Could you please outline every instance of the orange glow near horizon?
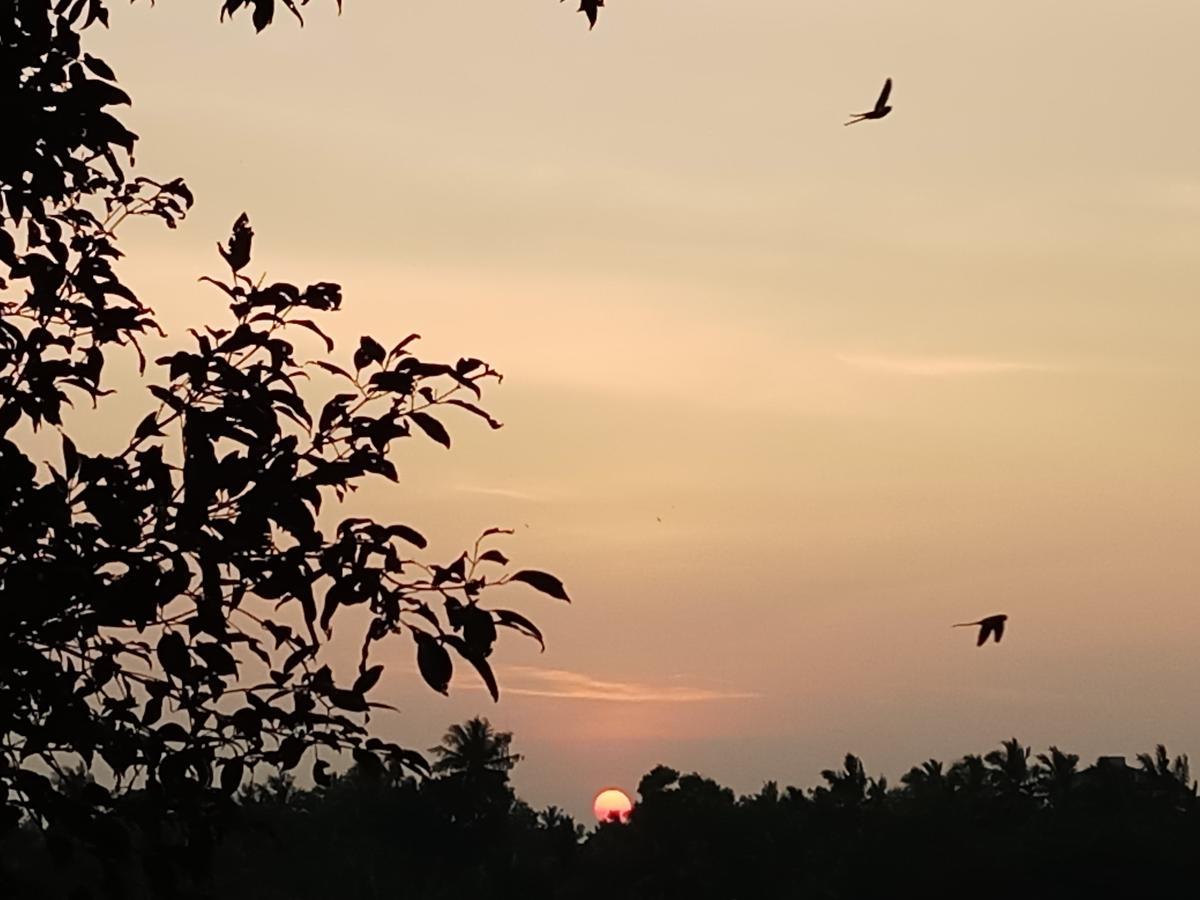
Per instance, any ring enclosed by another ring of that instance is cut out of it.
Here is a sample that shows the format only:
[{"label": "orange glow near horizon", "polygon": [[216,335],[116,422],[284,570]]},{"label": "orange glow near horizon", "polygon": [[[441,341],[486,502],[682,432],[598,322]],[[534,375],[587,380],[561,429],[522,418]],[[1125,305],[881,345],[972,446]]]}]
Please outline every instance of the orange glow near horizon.
[{"label": "orange glow near horizon", "polygon": [[593,810],[597,820],[602,822],[611,821],[615,815],[623,823],[628,821],[633,805],[631,800],[625,792],[617,788],[608,788],[599,792],[596,796],[593,803]]}]

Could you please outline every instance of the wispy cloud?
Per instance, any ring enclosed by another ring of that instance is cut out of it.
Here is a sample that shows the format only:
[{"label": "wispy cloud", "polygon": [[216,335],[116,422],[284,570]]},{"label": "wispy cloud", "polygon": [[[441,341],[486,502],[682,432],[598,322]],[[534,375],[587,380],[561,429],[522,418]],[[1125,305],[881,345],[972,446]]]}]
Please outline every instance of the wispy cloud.
[{"label": "wispy cloud", "polygon": [[839,362],[852,367],[879,373],[924,377],[978,376],[1018,373],[1061,371],[1061,367],[1046,364],[972,357],[901,357],[864,354],[836,354],[835,359]]},{"label": "wispy cloud", "polygon": [[537,496],[528,492],[507,488],[458,484],[454,489],[461,492],[532,502],[541,499]]},{"label": "wispy cloud", "polygon": [[756,692],[734,691],[674,685],[656,685],[634,682],[602,680],[571,671],[527,666],[512,666],[504,668],[505,682],[503,689],[506,694],[560,699],[642,703],[646,702],[687,703],[756,698],[762,695]]}]

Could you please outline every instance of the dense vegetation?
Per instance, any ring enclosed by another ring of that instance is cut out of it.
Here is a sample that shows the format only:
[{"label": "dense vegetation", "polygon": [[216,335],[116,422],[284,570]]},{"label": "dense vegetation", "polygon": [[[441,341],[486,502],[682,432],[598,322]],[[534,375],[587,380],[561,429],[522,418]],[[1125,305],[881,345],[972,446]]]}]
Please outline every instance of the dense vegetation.
[{"label": "dense vegetation", "polygon": [[[868,898],[889,895],[932,897],[1163,897],[1199,875],[1200,806],[1185,756],[1171,759],[1161,746],[1131,766],[1115,757],[1081,769],[1077,756],[1054,749],[1036,756],[1014,739],[983,756],[968,756],[947,767],[933,759],[911,769],[896,787],[867,774],[860,759],[848,754],[841,768],[821,773],[824,784],[810,791],[768,783],[757,793],[740,797],[708,778],[658,766],[641,780],[637,804],[628,824],[603,823],[588,833],[558,808],[535,811],[513,794],[508,775],[521,758],[510,751],[510,737],[477,719],[448,731],[432,778],[418,780],[400,770],[354,770],[311,789],[301,789],[286,775],[246,788],[229,812],[228,833],[217,850],[215,869],[201,887],[224,900],[288,898],[602,898]],[[91,869],[83,859],[55,861],[36,832],[27,829],[6,844],[3,858],[10,874],[21,876],[25,896],[67,897],[87,882]],[[121,896],[139,897],[136,880],[123,883]]]},{"label": "dense vegetation", "polygon": [[[417,336],[364,335],[342,352],[324,330],[344,299],[338,284],[268,282],[252,269],[255,235],[244,212],[219,250],[224,268],[208,280],[229,310],[147,358],[148,342],[164,338],[152,308],[122,277],[119,232],[128,221],[154,217],[174,229],[194,202],[183,179],[155,180],[130,172],[136,138],[117,117],[129,100],[110,65],[84,50],[84,31],[108,23],[106,0],[10,0],[0,13],[0,558],[0,836],[24,824],[39,828],[54,859],[94,858],[98,880],[118,895],[133,869],[162,896],[180,896],[204,882],[242,779],[301,768],[319,784],[344,755],[365,772],[427,769],[422,754],[372,735],[383,655],[412,661],[429,688],[446,694],[459,666],[500,696],[489,658],[501,632],[543,641],[537,626],[518,611],[497,607],[493,587],[511,581],[567,601],[563,583],[546,572],[512,566],[499,547],[506,530],[489,527],[472,546],[433,550],[413,523],[364,519],[341,505],[360,488],[398,479],[397,450],[413,439],[451,446],[452,416],[500,428],[481,404],[498,373],[473,355],[439,362],[418,357]],[[122,434],[110,400],[109,373],[114,355],[135,361],[150,384],[119,409],[136,413]],[[275,0],[226,0],[223,13],[250,5],[255,28],[267,27]],[[335,630],[362,649],[351,661],[327,653]],[[347,607],[358,607],[355,626],[346,626]]]}]

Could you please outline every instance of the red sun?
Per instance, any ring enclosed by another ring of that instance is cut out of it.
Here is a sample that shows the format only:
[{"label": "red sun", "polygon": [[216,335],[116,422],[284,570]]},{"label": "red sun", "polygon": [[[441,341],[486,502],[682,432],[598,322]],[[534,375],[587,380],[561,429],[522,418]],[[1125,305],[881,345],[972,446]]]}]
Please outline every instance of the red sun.
[{"label": "red sun", "polygon": [[633,804],[628,795],[618,788],[608,788],[599,792],[594,799],[593,808],[594,813],[599,821],[604,822],[611,821],[615,818],[623,823],[628,821]]}]

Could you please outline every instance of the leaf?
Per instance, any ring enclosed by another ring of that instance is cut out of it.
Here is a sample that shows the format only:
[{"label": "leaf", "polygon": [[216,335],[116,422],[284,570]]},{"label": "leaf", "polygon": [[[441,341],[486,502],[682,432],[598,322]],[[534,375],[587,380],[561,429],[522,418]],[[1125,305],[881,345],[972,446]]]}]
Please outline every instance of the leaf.
[{"label": "leaf", "polygon": [[475,605],[471,604],[462,609],[459,618],[462,625],[462,637],[470,651],[471,657],[486,658],[491,654],[492,647],[497,637],[496,626],[491,614]]},{"label": "leaf", "polygon": [[396,763],[418,774],[429,775],[431,771],[429,764],[421,754],[415,751],[399,747],[395,745],[389,745],[390,756]]},{"label": "leaf", "polygon": [[317,360],[311,363],[333,374],[338,375],[347,379],[353,380],[352,376],[343,369],[329,362]]},{"label": "leaf", "polygon": [[546,594],[569,603],[570,599],[566,592],[561,580],[551,574],[535,570],[522,570],[508,577],[508,581],[516,581],[525,583]]},{"label": "leaf", "polygon": [[444,402],[466,409],[487,421],[490,427],[494,430],[502,428],[502,424],[482,409],[471,403],[454,398],[447,398]]},{"label": "leaf", "polygon": [[300,738],[290,735],[281,742],[277,752],[280,767],[285,770],[289,770],[297,765],[300,761],[306,748],[305,742]]},{"label": "leaf", "polygon": [[471,663],[480,675],[488,689],[495,703],[499,701],[499,688],[493,672],[486,659],[472,653],[466,641],[454,635],[445,635],[443,640],[455,648],[464,659]]},{"label": "leaf", "polygon": [[301,603],[304,617],[310,636],[315,645],[317,641],[314,625],[317,618],[317,613],[315,599],[313,595],[311,583],[302,577],[297,582],[295,594]]},{"label": "leaf", "polygon": [[152,395],[170,407],[177,412],[184,412],[186,409],[186,405],[183,401],[168,390],[158,385],[152,385],[147,388]]},{"label": "leaf", "polygon": [[178,722],[168,722],[157,729],[157,735],[159,739],[165,742],[187,743],[189,739],[188,733]]},{"label": "leaf", "polygon": [[163,433],[159,427],[157,421],[157,415],[153,412],[144,417],[135,430],[134,435],[134,444],[139,443],[149,437],[154,436],[161,436]]},{"label": "leaf", "polygon": [[79,467],[79,455],[73,442],[66,434],[62,434],[62,441],[65,472],[67,480],[73,479],[78,471]]},{"label": "leaf", "polygon": [[444,695],[448,695],[448,687],[452,676],[453,666],[451,658],[445,649],[435,638],[421,631],[414,631],[414,637],[417,643],[417,662],[420,673],[428,685],[436,691]]},{"label": "leaf", "polygon": [[162,696],[154,696],[147,702],[141,718],[142,725],[147,726],[152,725],[161,718],[163,701]]},{"label": "leaf", "polygon": [[510,561],[498,550],[493,549],[487,551],[480,555],[478,559],[480,562],[485,561],[495,562],[505,566]]},{"label": "leaf", "polygon": [[335,347],[334,341],[312,320],[302,319],[290,320],[290,324],[302,326],[315,333],[323,339],[325,343],[327,352],[332,352]]},{"label": "leaf", "polygon": [[411,394],[414,383],[412,375],[407,372],[383,371],[375,374],[370,378],[369,383],[375,389],[394,393],[404,396]]},{"label": "leaf", "polygon": [[222,675],[237,676],[236,660],[230,652],[222,645],[215,643],[198,643],[193,648],[196,654],[201,657],[213,672]]},{"label": "leaf", "polygon": [[497,625],[511,628],[537,640],[544,653],[545,645],[542,633],[532,622],[522,615],[514,611],[508,610],[492,610]]},{"label": "leaf", "polygon": [[383,665],[375,665],[361,673],[356,680],[352,688],[355,693],[365,695],[378,681],[384,669]]},{"label": "leaf", "polygon": [[435,564],[431,566],[434,572],[431,585],[436,588],[447,582],[452,580],[460,582],[465,581],[465,572],[466,554],[464,553],[449,566],[444,568]]},{"label": "leaf", "polygon": [[354,353],[353,361],[356,371],[364,368],[372,363],[382,363],[385,357],[384,348],[369,336],[361,336],[359,348]]},{"label": "leaf", "polygon": [[415,546],[421,549],[425,549],[428,543],[425,537],[415,530],[407,526],[399,524],[388,526],[387,530],[390,537],[398,537]]},{"label": "leaf", "polygon": [[255,654],[257,658],[261,660],[265,666],[270,667],[272,663],[271,657],[262,647],[259,641],[252,639],[248,639],[247,644],[251,652]]},{"label": "leaf", "polygon": [[311,645],[305,645],[300,647],[287,657],[282,668],[282,672],[286,674],[291,672],[294,668],[307,658],[316,654],[318,648]]},{"label": "leaf", "polygon": [[176,632],[167,632],[159,640],[156,651],[158,659],[166,673],[183,679],[190,671],[190,658],[186,644],[182,636]]},{"label": "leaf", "polygon": [[283,643],[291,640],[292,634],[292,629],[286,625],[280,625],[272,621],[268,620],[263,623],[274,639],[275,643],[275,648],[278,649]]},{"label": "leaf", "polygon": [[328,763],[323,760],[316,760],[313,765],[312,770],[312,776],[315,783],[320,786],[324,787],[328,787],[332,784],[332,779],[328,772]]},{"label": "leaf", "polygon": [[250,258],[252,239],[254,233],[250,226],[247,214],[243,212],[236,221],[233,227],[233,232],[228,242],[228,250],[218,245],[218,251],[234,273],[238,272],[248,264]]},{"label": "leaf", "polygon": [[94,74],[109,81],[115,81],[116,77],[114,72],[104,61],[92,56],[91,54],[85,54],[83,58],[84,65]]},{"label": "leaf", "polygon": [[355,747],[352,751],[352,757],[358,770],[367,778],[373,780],[381,778],[385,773],[383,765],[375,754],[363,748]]},{"label": "leaf", "polygon": [[401,354],[407,345],[412,342],[421,338],[419,334],[414,333],[409,335],[397,344],[392,350],[389,356],[393,356]]},{"label": "leaf", "polygon": [[436,419],[426,413],[418,412],[413,412],[408,415],[427,436],[449,449],[451,443],[450,438],[443,425]]},{"label": "leaf", "polygon": [[333,689],[327,693],[330,701],[339,708],[352,712],[366,712],[369,708],[365,699],[360,693],[339,689]]},{"label": "leaf", "polygon": [[244,772],[244,764],[241,759],[233,759],[226,762],[222,767],[220,775],[220,788],[227,795],[233,795],[240,785]]}]

